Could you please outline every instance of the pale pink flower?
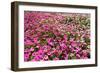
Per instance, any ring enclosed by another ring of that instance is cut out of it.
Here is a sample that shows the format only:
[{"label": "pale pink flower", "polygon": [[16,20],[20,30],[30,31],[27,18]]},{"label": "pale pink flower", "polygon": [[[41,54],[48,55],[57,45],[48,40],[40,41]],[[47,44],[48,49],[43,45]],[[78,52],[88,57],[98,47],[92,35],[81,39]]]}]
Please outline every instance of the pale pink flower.
[{"label": "pale pink flower", "polygon": [[77,42],[73,41],[72,43],[71,41],[71,46],[76,47],[77,47]]},{"label": "pale pink flower", "polygon": [[30,51],[34,51],[34,48],[32,47],[31,46]]},{"label": "pale pink flower", "polygon": [[56,57],[54,58],[52,59],[54,60],[58,60],[60,59]]},{"label": "pale pink flower", "polygon": [[67,35],[64,35],[65,42],[66,40],[67,42],[68,37],[67,39]]}]

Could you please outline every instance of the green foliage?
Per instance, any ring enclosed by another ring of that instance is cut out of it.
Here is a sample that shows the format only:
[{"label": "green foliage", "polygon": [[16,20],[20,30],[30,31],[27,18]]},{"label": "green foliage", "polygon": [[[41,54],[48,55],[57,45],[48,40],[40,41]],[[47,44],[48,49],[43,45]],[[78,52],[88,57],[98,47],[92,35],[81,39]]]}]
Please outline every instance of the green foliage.
[{"label": "green foliage", "polygon": [[35,46],[33,45],[25,45],[25,47],[24,45],[25,49],[28,49]]},{"label": "green foliage", "polygon": [[83,18],[79,17],[78,19],[78,23],[82,26],[89,26],[90,24],[90,19],[85,17]]},{"label": "green foliage", "polygon": [[46,39],[40,39],[40,44],[44,45],[48,43],[47,42]]},{"label": "green foliage", "polygon": [[66,32],[66,33],[68,40],[70,40],[71,34],[70,32]]},{"label": "green foliage", "polygon": [[34,52],[36,52],[40,49],[36,47],[35,47],[34,50]]},{"label": "green foliage", "polygon": [[90,43],[90,39],[88,38],[84,38],[84,39],[86,43]]},{"label": "green foliage", "polygon": [[69,53],[68,55],[68,59],[76,59],[76,57],[75,53]]},{"label": "green foliage", "polygon": [[52,57],[53,58],[55,58],[57,56],[53,54]]},{"label": "green foliage", "polygon": [[66,19],[68,23],[73,21],[74,20],[70,17],[67,17]]}]

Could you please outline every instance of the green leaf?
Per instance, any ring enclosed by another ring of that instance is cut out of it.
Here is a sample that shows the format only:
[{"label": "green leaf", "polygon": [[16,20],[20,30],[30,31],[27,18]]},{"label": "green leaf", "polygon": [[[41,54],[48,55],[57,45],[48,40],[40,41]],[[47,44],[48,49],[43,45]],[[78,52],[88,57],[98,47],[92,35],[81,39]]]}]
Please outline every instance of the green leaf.
[{"label": "green leaf", "polygon": [[76,56],[72,56],[72,59],[76,59]]},{"label": "green leaf", "polygon": [[68,17],[67,20],[67,22],[70,22],[74,20],[70,17]]},{"label": "green leaf", "polygon": [[75,53],[69,53],[68,55],[68,59],[76,59]]},{"label": "green leaf", "polygon": [[53,58],[55,58],[57,56],[53,54],[52,57]]},{"label": "green leaf", "polygon": [[84,38],[84,39],[86,43],[90,43],[90,39],[88,38]]},{"label": "green leaf", "polygon": [[32,47],[34,47],[34,45],[24,45],[25,49],[27,49],[28,47],[28,49]]},{"label": "green leaf", "polygon": [[60,54],[59,56],[60,60],[62,58],[62,54]]},{"label": "green leaf", "polygon": [[79,38],[78,37],[78,34],[75,34],[75,39]]},{"label": "green leaf", "polygon": [[40,44],[43,45],[47,44],[47,43],[46,39],[40,39]]},{"label": "green leaf", "polygon": [[34,50],[34,52],[36,52],[40,49],[36,47],[35,47]]}]

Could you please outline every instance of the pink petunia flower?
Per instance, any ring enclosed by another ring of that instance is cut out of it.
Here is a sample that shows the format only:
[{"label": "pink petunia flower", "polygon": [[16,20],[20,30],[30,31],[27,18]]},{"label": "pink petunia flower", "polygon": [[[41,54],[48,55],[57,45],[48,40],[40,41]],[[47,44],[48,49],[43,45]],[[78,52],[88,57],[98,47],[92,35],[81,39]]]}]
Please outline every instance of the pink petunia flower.
[{"label": "pink petunia flower", "polygon": [[77,47],[77,42],[73,41],[71,42],[71,46],[76,47]]},{"label": "pink petunia flower", "polygon": [[34,48],[32,47],[31,46],[30,51],[34,51]]},{"label": "pink petunia flower", "polygon": [[38,38],[36,36],[34,39],[34,43],[38,43]]},{"label": "pink petunia flower", "polygon": [[79,59],[80,59],[81,56],[78,54],[76,54],[76,58]]},{"label": "pink petunia flower", "polygon": [[34,43],[32,41],[27,39],[24,43],[24,44],[31,45]]},{"label": "pink petunia flower", "polygon": [[48,60],[48,56],[46,54],[43,59],[46,60]]},{"label": "pink petunia flower", "polygon": [[62,48],[66,48],[68,47],[64,44],[66,43],[60,43],[60,45]]},{"label": "pink petunia flower", "polygon": [[25,53],[24,56],[24,61],[27,61],[29,58],[30,53]]}]

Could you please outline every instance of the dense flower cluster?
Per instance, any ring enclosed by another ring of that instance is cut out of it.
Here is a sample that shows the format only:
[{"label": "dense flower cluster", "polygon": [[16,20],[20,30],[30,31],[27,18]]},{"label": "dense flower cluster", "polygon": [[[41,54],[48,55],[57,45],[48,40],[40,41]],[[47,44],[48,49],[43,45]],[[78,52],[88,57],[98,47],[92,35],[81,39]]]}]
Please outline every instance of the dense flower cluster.
[{"label": "dense flower cluster", "polygon": [[52,12],[48,12],[30,11],[25,11],[24,14],[24,61],[40,61],[57,60],[62,60],[79,59],[86,59],[90,58],[90,14],[74,13],[70,13]]}]

